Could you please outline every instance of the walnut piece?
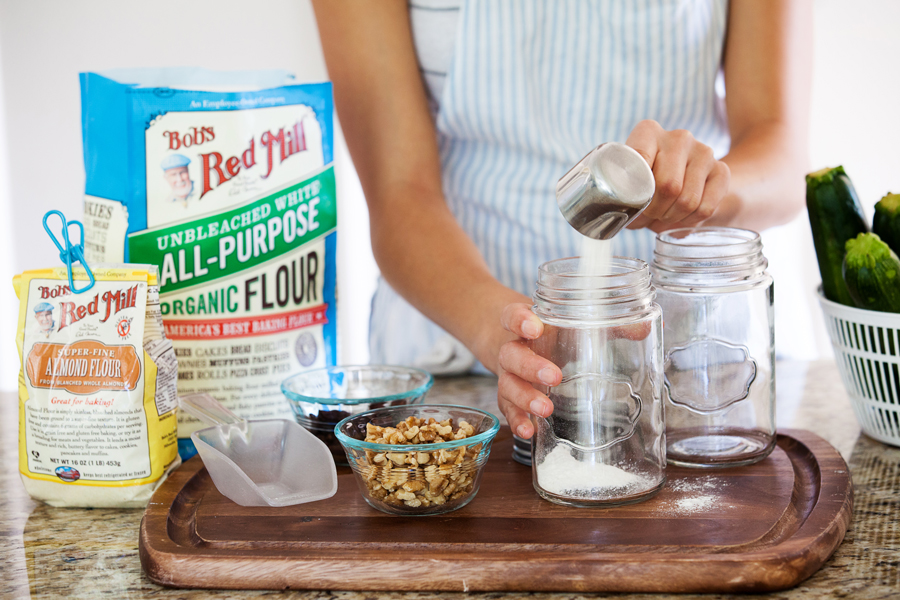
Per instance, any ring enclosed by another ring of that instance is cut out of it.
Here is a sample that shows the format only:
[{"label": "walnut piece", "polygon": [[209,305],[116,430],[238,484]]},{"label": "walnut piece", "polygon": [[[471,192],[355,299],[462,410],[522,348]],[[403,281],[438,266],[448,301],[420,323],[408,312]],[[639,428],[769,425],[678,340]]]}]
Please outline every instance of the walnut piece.
[{"label": "walnut piece", "polygon": [[[473,491],[477,468],[475,461],[483,447],[480,443],[469,446],[426,452],[410,447],[409,452],[399,451],[380,453],[365,451],[365,464],[358,469],[365,480],[369,498],[391,506],[423,509],[463,500]],[[433,418],[423,419],[411,416],[392,427],[384,427],[368,424],[365,441],[399,446],[435,443],[462,440],[475,435],[475,427],[461,419],[455,427],[452,418],[438,422]]]}]

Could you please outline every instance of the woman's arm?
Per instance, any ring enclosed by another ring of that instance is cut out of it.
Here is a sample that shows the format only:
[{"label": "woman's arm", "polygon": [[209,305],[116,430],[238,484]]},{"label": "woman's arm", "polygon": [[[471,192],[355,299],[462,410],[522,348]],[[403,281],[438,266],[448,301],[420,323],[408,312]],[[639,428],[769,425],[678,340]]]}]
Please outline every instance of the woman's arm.
[{"label": "woman's arm", "polygon": [[[343,130],[368,203],[374,256],[386,280],[409,302],[466,345],[487,368],[502,375],[498,354],[502,344],[517,337],[500,325],[504,306],[530,301],[527,297],[501,285],[491,274],[477,248],[457,223],[443,196],[436,136],[414,51],[406,0],[370,2],[313,0],[326,61]],[[538,380],[527,356],[516,364],[524,376]],[[543,379],[550,386],[562,379],[558,368],[551,364]],[[548,399],[532,389],[537,398],[546,414],[552,409]],[[528,417],[523,413],[510,419],[513,426]],[[538,319],[532,337],[539,336],[542,326]],[[522,388],[531,386],[519,380]]]},{"label": "woman's arm", "polygon": [[685,131],[665,131],[653,121],[641,122],[627,142],[640,151],[652,166],[657,179],[657,191],[652,204],[630,227],[649,227],[656,231],[697,224],[731,226],[760,230],[790,221],[804,205],[804,175],[808,170],[808,117],[811,74],[811,45],[812,12],[809,0],[731,0],[723,62],[729,130],[732,141],[730,152],[718,163],[711,160],[711,151]]},{"label": "woman's arm", "polygon": [[812,8],[810,0],[731,0],[724,68],[729,129],[732,137],[731,152],[723,159],[731,171],[731,187],[720,209],[708,224],[734,225],[759,230],[789,221],[803,208],[805,195],[805,175],[808,171],[808,138],[812,59]]}]

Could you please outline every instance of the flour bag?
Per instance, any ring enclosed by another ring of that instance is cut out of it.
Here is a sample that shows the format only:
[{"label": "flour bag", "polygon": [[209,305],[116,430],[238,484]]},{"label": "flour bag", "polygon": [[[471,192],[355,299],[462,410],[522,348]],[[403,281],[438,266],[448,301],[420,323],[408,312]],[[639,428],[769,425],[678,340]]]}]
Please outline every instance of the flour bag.
[{"label": "flour bag", "polygon": [[[19,384],[19,469],[26,490],[34,498],[55,506],[94,507],[143,507],[170,470],[180,464],[176,441],[177,362],[171,343],[166,339],[160,314],[156,267],[148,265],[94,266],[95,285],[82,294],[71,293],[66,267],[29,271],[13,278],[20,305],[16,340],[21,361]],[[77,288],[83,288],[87,277],[84,269],[73,269]]]},{"label": "flour bag", "polygon": [[[333,160],[333,107],[330,83],[294,84],[290,75],[279,71],[221,73],[199,69],[164,69],[81,73],[83,139],[86,180],[84,227],[86,261],[125,261],[155,264],[160,272],[160,307],[167,335],[175,347],[179,365],[178,394],[208,392],[245,419],[294,418],[279,386],[289,373],[336,364],[337,352],[336,309],[336,206]],[[202,424],[180,413],[178,436],[183,457],[194,453],[189,435]]]}]

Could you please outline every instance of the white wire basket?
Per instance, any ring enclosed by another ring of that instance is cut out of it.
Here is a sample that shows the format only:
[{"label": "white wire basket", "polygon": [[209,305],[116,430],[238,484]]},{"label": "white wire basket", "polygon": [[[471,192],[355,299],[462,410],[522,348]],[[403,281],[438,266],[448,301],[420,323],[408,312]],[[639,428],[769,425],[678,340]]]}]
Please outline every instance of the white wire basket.
[{"label": "white wire basket", "polygon": [[867,310],[838,304],[825,298],[820,287],[818,291],[819,300],[824,314],[837,365],[861,428],[867,435],[882,442],[900,447],[900,313],[890,313]]}]

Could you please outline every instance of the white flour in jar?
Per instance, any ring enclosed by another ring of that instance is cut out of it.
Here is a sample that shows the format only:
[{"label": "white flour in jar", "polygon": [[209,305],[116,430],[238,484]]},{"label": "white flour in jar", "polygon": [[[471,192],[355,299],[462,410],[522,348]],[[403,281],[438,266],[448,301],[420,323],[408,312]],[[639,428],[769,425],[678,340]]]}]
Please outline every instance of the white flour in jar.
[{"label": "white flour in jar", "polygon": [[[611,274],[612,244],[611,240],[598,240],[583,235],[581,247],[581,255],[578,266],[578,277],[593,277]],[[589,339],[579,346],[576,357],[578,373],[601,373],[605,371],[604,363],[609,360],[607,349],[607,329],[594,327],[585,329]],[[600,424],[594,420],[588,419],[578,424],[579,431],[578,437],[587,443],[600,442]],[[588,404],[583,409],[586,415],[599,414],[594,399],[595,395],[591,395],[586,398],[570,399],[580,404]],[[604,304],[596,303],[593,308],[597,309],[596,318],[602,319],[606,312]],[[606,465],[597,465],[595,455],[589,455],[584,458],[594,467],[603,467]],[[599,392],[595,397],[603,397]]]},{"label": "white flour in jar", "polygon": [[647,489],[649,485],[645,478],[611,465],[577,460],[569,448],[562,444],[557,444],[537,467],[537,477],[541,488],[553,494],[571,497],[593,497],[604,496],[614,491],[616,495],[627,495],[630,488],[636,491]]},{"label": "white flour in jar", "polygon": [[581,254],[579,265],[579,276],[592,276],[608,274],[610,270],[610,265],[612,257],[612,240],[598,240],[582,235]]}]

